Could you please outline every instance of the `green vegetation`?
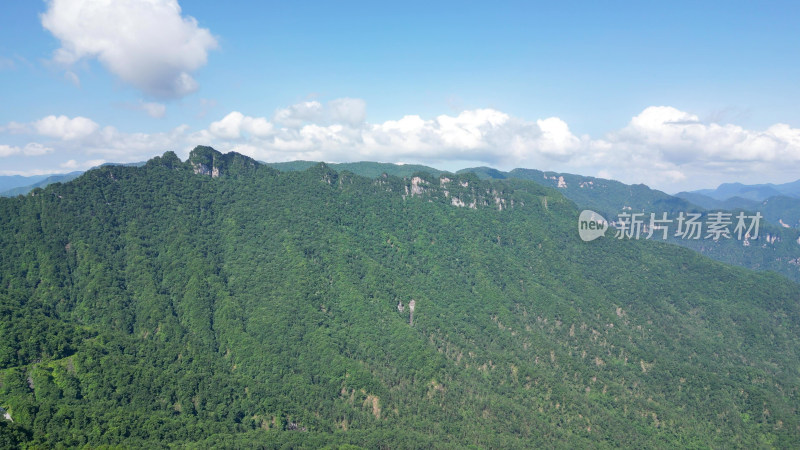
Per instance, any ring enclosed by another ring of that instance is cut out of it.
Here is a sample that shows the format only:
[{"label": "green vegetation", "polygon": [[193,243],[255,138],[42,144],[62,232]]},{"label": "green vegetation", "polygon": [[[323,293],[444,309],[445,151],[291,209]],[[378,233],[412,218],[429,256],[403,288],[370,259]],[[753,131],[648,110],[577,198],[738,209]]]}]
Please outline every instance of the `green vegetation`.
[{"label": "green vegetation", "polygon": [[[800,222],[800,200],[786,197],[775,197],[759,202],[742,199],[721,201],[696,193],[682,193],[672,196],[644,185],[627,185],[616,181],[570,174],[564,174],[527,169],[515,169],[509,172],[503,172],[484,167],[460,170],[459,173],[474,173],[482,179],[523,179],[556,189],[582,209],[592,209],[613,222],[621,212],[636,213],[655,213],[659,218],[662,212],[675,219],[679,213],[701,213],[705,221],[708,212],[727,211],[734,217],[742,210],[751,216],[757,210],[764,216],[759,231],[760,239],[751,241],[748,246],[736,239],[722,239],[717,242],[705,239],[694,240],[669,237],[668,242],[689,248],[716,260],[761,271],[768,270],[782,274],[795,281],[800,281],[800,230],[787,228]],[[788,189],[796,184],[778,185]],[[743,186],[733,184],[724,186]]]},{"label": "green vegetation", "polygon": [[[362,177],[318,163],[304,171],[282,172],[239,155],[198,146],[185,163],[169,152],[139,167],[108,166],[89,171],[72,182],[33,190],[29,196],[0,200],[0,402],[15,422],[0,421],[0,447],[123,447],[449,448],[722,447],[726,448],[793,447],[800,439],[800,305],[800,287],[780,276],[723,265],[684,248],[659,242],[603,239],[583,244],[575,232],[579,210],[555,189],[519,179],[481,180],[476,174]],[[416,302],[413,327],[409,325],[409,303]]]},{"label": "green vegetation", "polygon": [[[369,162],[357,162],[353,163],[329,163],[328,166],[337,171],[348,171],[354,174],[370,178],[375,178],[384,174],[400,177],[408,177],[419,172],[426,172],[436,176],[445,172],[434,168],[422,165],[410,164],[400,164]],[[305,161],[293,161],[281,163],[266,163],[266,165],[282,171],[304,171],[320,163],[319,162]]]}]

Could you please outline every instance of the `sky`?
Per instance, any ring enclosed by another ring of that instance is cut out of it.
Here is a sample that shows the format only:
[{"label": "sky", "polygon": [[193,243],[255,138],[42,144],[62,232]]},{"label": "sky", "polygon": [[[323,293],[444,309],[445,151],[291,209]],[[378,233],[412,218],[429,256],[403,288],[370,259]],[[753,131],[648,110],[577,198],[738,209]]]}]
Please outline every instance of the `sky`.
[{"label": "sky", "polygon": [[426,164],[446,171],[484,165],[504,170],[520,167],[574,173],[648,185],[669,192],[714,187],[723,182],[776,183],[800,179],[800,2],[632,2],[452,2],[440,1],[369,2],[113,0],[5,0],[0,10],[0,175],[30,175],[84,170],[106,162],[139,162],[172,150],[185,159],[195,145],[210,145],[223,152],[236,151],[266,162],[309,160],[333,162],[368,161]]}]

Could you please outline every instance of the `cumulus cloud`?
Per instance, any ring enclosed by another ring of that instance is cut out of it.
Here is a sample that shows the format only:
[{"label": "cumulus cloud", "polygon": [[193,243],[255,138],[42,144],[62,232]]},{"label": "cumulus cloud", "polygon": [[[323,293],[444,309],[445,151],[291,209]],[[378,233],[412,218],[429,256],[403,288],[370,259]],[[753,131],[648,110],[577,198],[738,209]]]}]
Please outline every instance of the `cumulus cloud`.
[{"label": "cumulus cloud", "polygon": [[0,157],[5,157],[17,154],[21,151],[19,147],[2,144],[0,146]]},{"label": "cumulus cloud", "polygon": [[191,73],[206,64],[208,51],[217,48],[217,42],[208,29],[200,28],[194,17],[182,16],[178,0],[49,0],[46,11],[41,17],[42,26],[60,40],[61,46],[54,54],[54,61],[69,66],[80,60],[96,58],[111,72],[127,83],[152,96],[160,98],[179,98],[197,90],[198,85]]},{"label": "cumulus cloud", "polygon": [[53,153],[57,150],[59,155],[67,155],[76,160],[75,155],[93,155],[88,162],[80,167],[87,168],[86,164],[98,161],[100,155],[104,162],[108,160],[116,162],[139,162],[169,150],[185,151],[189,148],[188,137],[188,126],[182,125],[166,132],[154,133],[132,133],[122,132],[113,126],[101,126],[92,120],[84,117],[48,116],[41,119],[27,123],[12,122],[0,128],[0,140],[5,135],[29,134],[52,139],[44,144],[33,142],[21,147],[12,145],[0,144],[0,157],[17,155],[38,156]]},{"label": "cumulus cloud", "polygon": [[22,153],[27,156],[38,156],[54,152],[54,148],[43,145],[39,143],[32,142],[25,145],[26,146],[22,149]]},{"label": "cumulus cloud", "polygon": [[702,123],[697,116],[669,107],[649,107],[633,118],[627,126],[619,132],[610,135],[610,140],[643,152],[648,150],[656,152],[667,162],[678,164],[701,160],[731,162],[766,161],[800,161],[800,129],[792,128],[785,124],[776,124],[763,131],[748,130],[733,124]]},{"label": "cumulus cloud", "polygon": [[21,154],[25,156],[38,156],[50,153],[54,151],[53,147],[48,147],[36,142],[30,142],[23,147],[4,145],[0,145],[0,157],[4,157]]},{"label": "cumulus cloud", "polygon": [[84,170],[99,166],[107,162],[107,161],[102,159],[98,159],[88,160],[80,163],[73,159],[71,159],[59,165],[61,168],[70,170],[74,171],[79,170]]},{"label": "cumulus cloud", "polygon": [[278,109],[273,116],[273,121],[285,127],[292,128],[299,128],[307,124],[325,125],[336,124],[341,124],[349,126],[358,126],[364,123],[366,116],[366,104],[362,99],[346,98],[339,98],[323,104],[317,101],[308,101],[295,104],[286,108]]},{"label": "cumulus cloud", "polygon": [[243,137],[246,132],[254,137],[261,138],[269,136],[273,130],[273,125],[261,116],[257,118],[246,116],[237,111],[230,113],[222,119],[211,123],[209,127],[209,132],[214,136],[220,138],[233,140],[238,139]]},{"label": "cumulus cloud", "polygon": [[344,98],[340,98],[332,101],[328,103],[328,108],[330,120],[336,123],[344,123],[353,126],[363,123],[366,118],[366,103],[362,99]]},{"label": "cumulus cloud", "polygon": [[321,103],[316,101],[307,101],[290,106],[290,107],[277,110],[274,115],[274,121],[286,127],[295,128],[302,126],[304,123],[320,121],[323,117],[323,107]]},{"label": "cumulus cloud", "polygon": [[63,140],[75,140],[84,138],[95,132],[100,126],[90,119],[79,116],[71,119],[66,116],[58,116],[51,115],[37,121],[32,124],[37,133],[45,136],[59,138]]}]

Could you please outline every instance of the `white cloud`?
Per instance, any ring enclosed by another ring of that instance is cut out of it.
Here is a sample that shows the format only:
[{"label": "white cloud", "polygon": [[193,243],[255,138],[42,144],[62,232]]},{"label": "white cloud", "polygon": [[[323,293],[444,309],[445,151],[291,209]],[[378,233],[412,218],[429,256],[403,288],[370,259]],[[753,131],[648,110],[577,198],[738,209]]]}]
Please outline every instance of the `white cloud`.
[{"label": "white cloud", "polygon": [[4,126],[0,126],[0,133],[19,134],[24,134],[29,132],[29,127],[27,124],[14,121],[12,121]]},{"label": "white cloud", "polygon": [[555,156],[562,156],[569,155],[578,148],[580,144],[580,140],[570,132],[569,128],[566,122],[556,117],[552,117],[544,120],[537,120],[537,124],[542,133],[540,140],[540,148],[543,153]]},{"label": "white cloud", "polygon": [[776,124],[763,131],[748,130],[736,125],[711,123],[707,124],[700,122],[696,116],[670,107],[649,107],[636,117],[620,132],[609,135],[611,141],[644,152],[648,150],[657,151],[664,161],[679,164],[704,161],[733,162],[763,161],[800,161],[800,131],[785,124]]},{"label": "white cloud", "polygon": [[11,146],[3,144],[0,144],[0,157],[5,157],[17,154],[21,152],[20,148],[16,146]]},{"label": "white cloud", "polygon": [[241,138],[246,133],[255,137],[261,138],[269,136],[273,131],[273,125],[262,117],[257,118],[246,116],[237,111],[233,111],[219,121],[211,123],[209,127],[209,132],[213,135],[220,138],[233,140]]},{"label": "white cloud", "polygon": [[46,136],[59,138],[63,140],[73,140],[85,138],[95,132],[100,126],[90,119],[79,116],[71,119],[66,116],[57,116],[51,115],[32,123],[37,133]]},{"label": "white cloud", "polygon": [[363,99],[341,98],[332,101],[328,103],[328,108],[330,120],[336,123],[344,123],[354,126],[363,123],[366,118],[366,103]]},{"label": "white cloud", "polygon": [[45,154],[52,153],[54,149],[35,142],[30,142],[23,147],[4,145],[0,145],[0,157],[4,157],[21,154],[25,156],[40,156]]},{"label": "white cloud", "polygon": [[166,132],[156,133],[131,133],[121,132],[113,126],[105,126],[96,133],[85,140],[81,144],[81,152],[90,155],[99,155],[110,161],[119,162],[139,162],[160,154],[165,151],[182,149],[186,146],[187,126],[183,125]]},{"label": "white cloud", "polygon": [[26,146],[22,149],[22,153],[27,156],[38,156],[54,152],[54,148],[45,146],[39,143],[32,142],[25,145]]},{"label": "white cloud", "polygon": [[42,26],[60,40],[62,46],[54,54],[54,60],[68,66],[82,59],[96,58],[110,71],[124,81],[150,95],[161,98],[178,98],[195,91],[199,86],[190,73],[206,64],[208,51],[217,48],[217,42],[208,29],[200,28],[195,18],[182,16],[178,0],[49,0],[47,10],[41,17]]},{"label": "white cloud", "polygon": [[107,162],[106,160],[102,159],[98,159],[88,160],[81,163],[77,162],[75,159],[71,159],[59,165],[59,167],[73,171],[84,170],[99,166]]},{"label": "white cloud", "polygon": [[296,104],[284,109],[280,109],[275,112],[273,120],[278,123],[287,127],[293,128],[297,128],[308,122],[319,121],[323,116],[323,108],[322,104],[316,101],[309,101]]}]

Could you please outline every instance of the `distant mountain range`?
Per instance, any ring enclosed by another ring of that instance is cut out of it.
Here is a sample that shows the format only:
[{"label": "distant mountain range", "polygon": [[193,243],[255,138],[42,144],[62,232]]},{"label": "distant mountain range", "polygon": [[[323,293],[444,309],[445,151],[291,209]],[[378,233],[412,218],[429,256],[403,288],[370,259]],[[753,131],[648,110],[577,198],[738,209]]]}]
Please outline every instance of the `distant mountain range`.
[{"label": "distant mountain range", "polygon": [[11,175],[9,176],[0,176],[0,192],[17,187],[32,185],[52,175],[20,176],[22,175]]},{"label": "distant mountain range", "polygon": [[725,200],[736,197],[751,200],[760,201],[777,196],[784,196],[800,198],[800,180],[782,184],[763,184],[747,185],[739,183],[725,183],[714,189],[706,189],[691,191],[691,193],[704,195],[717,200]]},{"label": "distant mountain range", "polygon": [[725,183],[714,189],[706,189],[687,192],[680,192],[674,195],[707,209],[719,209],[728,210],[737,209],[758,210],[771,222],[785,227],[800,228],[800,180],[782,184],[766,184],[746,185],[739,183]]},{"label": "distant mountain range", "polygon": [[[49,185],[55,183],[65,183],[74,179],[84,173],[83,171],[74,171],[63,174],[52,174],[32,176],[22,176],[18,175],[4,176],[0,176],[0,197],[13,197],[19,195],[25,195],[37,188],[44,188]],[[146,162],[138,162],[134,163],[107,163],[97,167],[112,166],[141,167]]]},{"label": "distant mountain range", "polygon": [[81,171],[76,171],[65,174],[54,174],[28,177],[16,176],[4,176],[0,177],[0,186],[4,190],[0,191],[0,196],[9,197],[13,197],[19,195],[25,195],[37,187],[42,188],[57,182],[67,182],[80,176],[83,172]]}]

